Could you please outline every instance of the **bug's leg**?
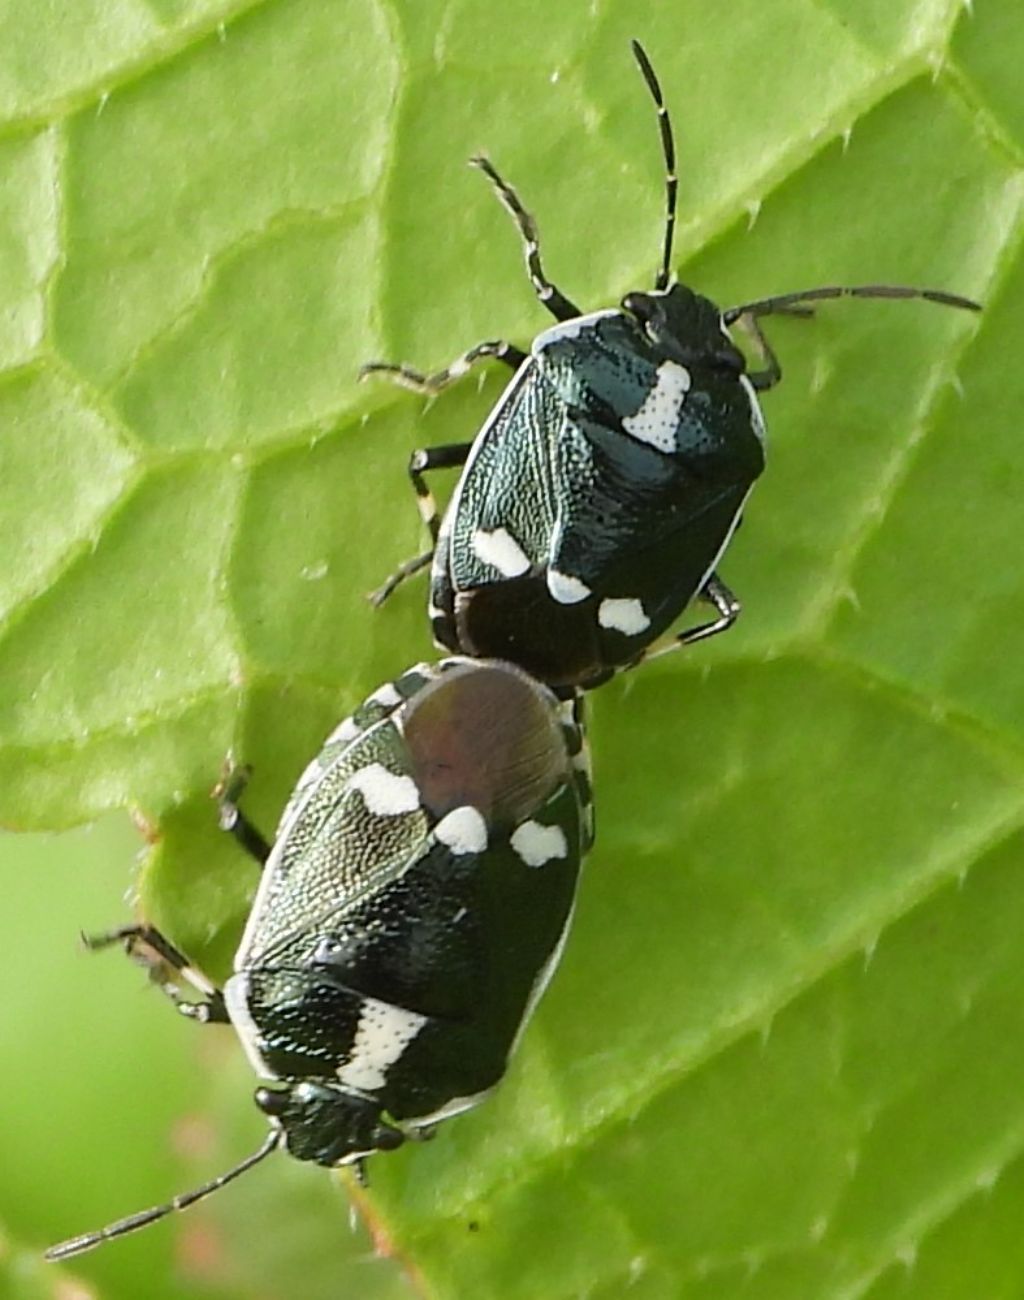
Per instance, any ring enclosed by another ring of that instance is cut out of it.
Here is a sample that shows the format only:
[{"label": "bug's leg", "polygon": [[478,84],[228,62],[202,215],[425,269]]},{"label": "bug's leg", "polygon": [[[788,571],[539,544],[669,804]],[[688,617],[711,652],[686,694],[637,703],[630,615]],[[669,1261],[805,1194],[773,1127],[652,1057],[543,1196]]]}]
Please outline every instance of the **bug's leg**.
[{"label": "bug's leg", "polygon": [[755,315],[747,315],[739,319],[737,323],[747,332],[763,369],[756,371],[747,371],[747,377],[755,391],[765,391],[773,387],[781,380],[782,372],[777,356],[765,335],[759,321]]},{"label": "bug's leg", "polygon": [[426,473],[439,469],[460,467],[465,463],[473,443],[465,442],[415,450],[409,460],[408,473],[416,496],[419,513],[431,536],[431,549],[405,562],[378,588],[369,595],[370,602],[379,607],[405,579],[424,568],[431,560],[440,525],[440,516],[436,503],[424,477]]},{"label": "bug's leg", "polygon": [[500,200],[515,222],[524,246],[524,252],[528,273],[535,292],[542,303],[557,320],[566,321],[582,315],[580,309],[563,295],[558,288],[547,279],[542,267],[539,246],[539,235],[535,219],[524,207],[515,190],[502,178],[489,159],[483,156],[477,156],[470,159],[471,165],[479,169],[488,177]]},{"label": "bug's leg", "polygon": [[[737,325],[747,333],[751,340],[753,348],[764,367],[762,371],[747,372],[747,376],[756,391],[764,391],[774,386],[781,380],[782,372],[778,359],[761,326],[758,312],[752,311],[735,318],[731,323]],[[802,319],[814,317],[814,309],[800,304],[790,304],[779,308],[776,314]]]},{"label": "bug's leg", "polygon": [[368,362],[360,368],[359,375],[360,381],[372,374],[380,374],[399,386],[421,394],[432,395],[437,394],[450,384],[462,377],[478,362],[488,359],[497,359],[516,371],[525,361],[528,355],[517,347],[505,341],[494,340],[483,342],[469,349],[440,371],[430,374],[425,374],[404,363]]},{"label": "bug's leg", "polygon": [[731,627],[741,613],[741,604],[731,590],[718,578],[717,574],[712,573],[699,594],[699,598],[714,607],[718,615],[716,619],[687,630],[677,635],[675,639],[680,646],[689,645],[716,635]]},{"label": "bug's leg", "polygon": [[741,610],[741,604],[729,588],[713,572],[699,593],[699,599],[713,605],[719,617],[678,633],[669,644],[645,655],[638,657],[629,667],[642,662],[644,658],[655,658],[726,631],[736,620]]},{"label": "bug's leg", "polygon": [[[221,991],[189,963],[188,959],[155,927],[144,924],[129,924],[99,935],[82,935],[83,941],[88,950],[95,951],[120,943],[131,958],[148,970],[150,977],[172,1001],[180,1013],[201,1023],[227,1023],[229,1019]],[[205,1000],[199,1003],[187,1000],[174,980],[174,975],[179,975],[203,995]]]},{"label": "bug's leg", "polygon": [[404,562],[376,589],[368,594],[368,599],[374,606],[379,607],[384,604],[398,586],[408,578],[414,575],[429,565],[433,558],[433,548]]},{"label": "bug's leg", "polygon": [[262,866],[270,855],[272,846],[241,811],[239,802],[251,776],[251,768],[244,765],[235,766],[229,760],[222,778],[211,793],[218,803],[220,828],[231,834],[245,851]]}]

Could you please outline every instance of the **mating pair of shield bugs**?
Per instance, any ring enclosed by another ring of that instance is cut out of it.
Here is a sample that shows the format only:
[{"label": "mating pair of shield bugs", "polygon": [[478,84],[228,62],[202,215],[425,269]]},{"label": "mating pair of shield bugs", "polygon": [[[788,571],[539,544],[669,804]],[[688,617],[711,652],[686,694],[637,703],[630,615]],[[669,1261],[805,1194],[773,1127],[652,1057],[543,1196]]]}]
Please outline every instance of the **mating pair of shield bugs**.
[{"label": "mating pair of shield bugs", "polygon": [[[672,644],[689,645],[730,627],[740,606],[717,570],[764,462],[764,426],[758,395],[778,382],[782,370],[760,322],[773,313],[807,314],[817,301],[844,296],[920,299],[974,311],[978,304],[947,292],[888,285],[828,286],[721,307],[671,279],[677,184],[673,133],[658,81],[644,50],[634,41],[633,52],[657,109],[666,174],[667,221],[654,290],[628,293],[617,308],[584,313],[545,275],[535,221],[489,160],[474,159],[516,222],[533,290],[555,319],[526,352],[503,340],[481,342],[435,375],[384,362],[365,366],[419,392],[435,394],[483,360],[496,359],[514,374],[474,440],[415,452],[408,470],[433,544],[428,552],[405,563],[375,596],[382,602],[406,576],[430,565],[430,616],[436,641],[453,656],[435,665],[419,665],[378,690],[331,734],[296,786],[270,845],[239,808],[242,774],[231,773],[219,791],[221,822],[261,864],[261,879],[229,980],[217,988],[153,927],[131,925],[92,942],[95,947],[117,940],[149,963],[182,1013],[201,1022],[231,1023],[263,1085],[254,1096],[270,1127],[261,1148],[228,1172],[181,1197],[51,1248],[49,1258],[66,1258],[190,1205],[280,1149],[323,1166],[355,1165],[480,1102],[501,1078],[514,1045],[556,966],[568,931],[581,860],[594,838],[581,692],[638,663],[670,635]],[[462,467],[443,518],[423,477],[433,469]],[[711,606],[713,616],[674,633],[672,627],[695,598]],[[752,369],[730,331],[743,327],[758,358]]]}]

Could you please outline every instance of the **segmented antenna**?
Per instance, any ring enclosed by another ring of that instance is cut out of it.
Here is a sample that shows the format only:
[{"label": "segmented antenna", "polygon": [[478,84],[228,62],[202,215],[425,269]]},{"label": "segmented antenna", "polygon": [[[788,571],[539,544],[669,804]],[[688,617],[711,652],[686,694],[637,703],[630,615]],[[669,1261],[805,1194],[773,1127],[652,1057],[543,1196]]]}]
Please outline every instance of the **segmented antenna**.
[{"label": "segmented antenna", "polygon": [[939,290],[925,289],[901,285],[872,284],[855,286],[827,286],[760,299],[729,308],[722,313],[723,324],[729,326],[743,316],[757,317],[787,311],[804,303],[844,297],[903,299],[920,299],[951,307],[978,312],[982,310],[981,305],[972,299]]},{"label": "segmented antenna", "polygon": [[221,1188],[263,1160],[281,1144],[283,1134],[277,1129],[272,1129],[259,1149],[231,1169],[197,1188],[175,1197],[168,1203],[136,1213],[98,1230],[69,1239],[45,1250],[44,1257],[49,1261],[59,1261],[81,1254],[111,1239],[136,1231],[176,1211],[183,1210]]},{"label": "segmented antenna", "polygon": [[659,82],[646,52],[635,38],[631,43],[632,50],[656,106],[666,172],[666,223],[662,261],[655,283],[655,290],[664,290],[669,285],[672,248],[674,236],[678,182],[675,169],[676,165],[674,140],[669,114],[665,104]]}]

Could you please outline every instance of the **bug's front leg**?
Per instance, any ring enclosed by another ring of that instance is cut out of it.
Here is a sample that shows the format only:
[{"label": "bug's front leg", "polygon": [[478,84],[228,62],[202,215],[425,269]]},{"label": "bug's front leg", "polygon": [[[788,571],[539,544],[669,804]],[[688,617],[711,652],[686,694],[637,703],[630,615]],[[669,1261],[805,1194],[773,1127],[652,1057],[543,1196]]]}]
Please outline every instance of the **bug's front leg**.
[{"label": "bug's front leg", "polygon": [[747,371],[747,378],[756,391],[765,391],[775,386],[782,378],[781,365],[775,352],[765,335],[759,321],[755,315],[751,314],[740,317],[736,323],[747,333],[763,369],[756,371]]},{"label": "bug's front leg", "polygon": [[378,588],[369,595],[370,602],[379,607],[405,579],[418,572],[430,563],[440,527],[440,515],[433,495],[424,477],[426,473],[439,469],[461,467],[467,459],[472,442],[442,445],[414,451],[408,464],[408,473],[416,496],[419,513],[430,534],[432,544],[430,549],[405,562]]},{"label": "bug's front leg", "polygon": [[535,293],[540,301],[558,321],[571,320],[581,315],[579,308],[560,291],[545,275],[541,262],[539,234],[535,220],[532,215],[523,205],[516,191],[500,174],[487,157],[481,155],[470,158],[470,164],[481,171],[489,180],[499,200],[513,218],[520,236],[529,277]]},{"label": "bug's front leg", "polygon": [[404,363],[370,362],[363,365],[359,372],[360,381],[372,374],[380,374],[399,386],[424,395],[434,395],[465,375],[478,362],[489,359],[499,360],[515,371],[528,359],[524,352],[512,344],[501,340],[493,340],[480,343],[469,349],[444,368],[434,373],[426,374]]},{"label": "bug's front leg", "polygon": [[[229,1019],[221,991],[191,965],[188,959],[155,927],[145,924],[129,924],[99,935],[82,935],[83,941],[88,950],[95,951],[120,943],[131,958],[147,969],[151,978],[171,1000],[182,1015],[202,1023],[227,1023]],[[186,999],[174,978],[178,974],[204,996],[204,1001],[196,1002]]]}]

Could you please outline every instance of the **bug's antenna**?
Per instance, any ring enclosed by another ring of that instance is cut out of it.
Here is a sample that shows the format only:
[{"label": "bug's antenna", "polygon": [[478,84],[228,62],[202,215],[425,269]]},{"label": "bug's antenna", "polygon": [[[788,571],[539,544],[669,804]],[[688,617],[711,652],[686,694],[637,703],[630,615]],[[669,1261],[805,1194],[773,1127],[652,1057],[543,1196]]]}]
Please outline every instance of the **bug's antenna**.
[{"label": "bug's antenna", "polygon": [[83,1253],[109,1240],[144,1227],[176,1211],[183,1210],[221,1188],[263,1160],[281,1145],[282,1133],[276,1128],[271,1130],[261,1147],[225,1173],[186,1193],[176,1196],[168,1203],[138,1212],[98,1230],[72,1238],[46,1249],[43,1257],[50,1262],[66,1259]]},{"label": "bug's antenna", "polygon": [[942,291],[900,285],[873,284],[854,286],[827,286],[775,296],[742,304],[725,310],[722,314],[723,324],[731,325],[743,316],[757,317],[790,310],[794,306],[810,302],[843,297],[903,299],[920,299],[951,307],[978,312],[982,310],[981,305],[972,299]]},{"label": "bug's antenna", "polygon": [[666,223],[662,261],[655,283],[656,290],[664,290],[669,285],[671,256],[676,218],[676,208],[678,181],[676,173],[675,148],[671,122],[657,77],[645,51],[635,38],[631,43],[632,50],[656,106],[666,172]]}]

